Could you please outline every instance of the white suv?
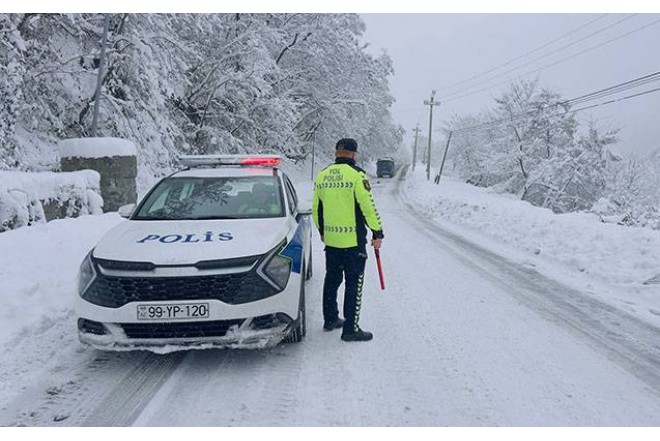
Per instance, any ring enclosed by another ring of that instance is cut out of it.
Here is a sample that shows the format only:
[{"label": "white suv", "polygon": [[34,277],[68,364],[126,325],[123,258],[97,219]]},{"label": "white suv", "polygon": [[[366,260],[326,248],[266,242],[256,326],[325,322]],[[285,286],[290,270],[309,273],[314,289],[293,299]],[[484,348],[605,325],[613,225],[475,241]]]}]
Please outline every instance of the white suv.
[{"label": "white suv", "polygon": [[120,214],[128,219],[107,233],[83,260],[79,274],[79,293],[77,305],[79,340],[97,348],[111,350],[144,349],[159,352],[193,348],[223,347],[260,348],[273,346],[282,341],[300,342],[305,334],[305,282],[312,274],[310,207],[300,207],[296,191],[290,179],[278,168],[279,156],[210,155],[180,157],[182,164],[188,168],[168,176],[155,185],[138,205],[122,207]]}]

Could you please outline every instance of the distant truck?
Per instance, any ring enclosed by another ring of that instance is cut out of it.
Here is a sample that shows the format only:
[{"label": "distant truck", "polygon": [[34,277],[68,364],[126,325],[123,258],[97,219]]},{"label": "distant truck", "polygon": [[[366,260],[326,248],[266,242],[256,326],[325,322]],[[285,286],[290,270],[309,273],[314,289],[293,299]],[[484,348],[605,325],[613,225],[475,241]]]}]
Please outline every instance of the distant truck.
[{"label": "distant truck", "polygon": [[393,177],[395,173],[395,164],[393,158],[381,158],[377,160],[377,177],[379,178],[384,176]]}]

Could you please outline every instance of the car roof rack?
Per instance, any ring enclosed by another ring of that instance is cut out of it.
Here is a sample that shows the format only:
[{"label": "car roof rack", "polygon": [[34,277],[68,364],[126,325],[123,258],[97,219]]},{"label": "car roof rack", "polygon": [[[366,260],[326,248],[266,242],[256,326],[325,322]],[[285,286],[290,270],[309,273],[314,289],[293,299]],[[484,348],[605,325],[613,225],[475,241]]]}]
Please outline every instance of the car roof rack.
[{"label": "car roof rack", "polygon": [[216,154],[214,155],[183,155],[179,156],[179,160],[182,165],[190,168],[195,167],[235,166],[250,166],[275,167],[280,164],[281,158],[279,155],[248,154],[234,155]]}]

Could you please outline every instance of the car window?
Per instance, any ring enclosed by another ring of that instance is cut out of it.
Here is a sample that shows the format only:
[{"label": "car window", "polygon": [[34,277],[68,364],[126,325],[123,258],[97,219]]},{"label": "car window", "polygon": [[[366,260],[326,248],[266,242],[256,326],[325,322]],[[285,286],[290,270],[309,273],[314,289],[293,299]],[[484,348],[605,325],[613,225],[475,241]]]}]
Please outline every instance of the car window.
[{"label": "car window", "polygon": [[295,190],[295,188],[289,179],[286,175],[284,175],[285,185],[290,211],[293,215],[297,209],[298,199]]},{"label": "car window", "polygon": [[162,181],[153,189],[132,218],[136,220],[185,220],[208,219],[257,218],[284,217],[284,205],[279,181],[276,176],[247,176],[245,177],[171,177]]}]

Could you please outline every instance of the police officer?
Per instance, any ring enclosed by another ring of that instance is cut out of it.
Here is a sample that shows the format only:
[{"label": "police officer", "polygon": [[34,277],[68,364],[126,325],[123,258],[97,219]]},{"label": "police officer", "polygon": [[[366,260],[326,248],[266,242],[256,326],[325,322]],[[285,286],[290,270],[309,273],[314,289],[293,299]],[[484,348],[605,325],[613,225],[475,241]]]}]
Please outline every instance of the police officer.
[{"label": "police officer", "polygon": [[[373,338],[372,333],[361,330],[358,324],[361,302],[362,289],[366,259],[367,227],[372,231],[372,247],[379,249],[384,236],[379,215],[375,205],[369,182],[364,171],[355,164],[358,144],[353,138],[343,138],[336,143],[335,163],[322,170],[316,177],[313,196],[312,212],[313,220],[325,245],[326,270],[323,292],[324,331],[343,328],[341,339],[345,341],[367,341]],[[345,321],[339,317],[337,302],[337,291],[343,280],[345,284],[343,311]]]}]

